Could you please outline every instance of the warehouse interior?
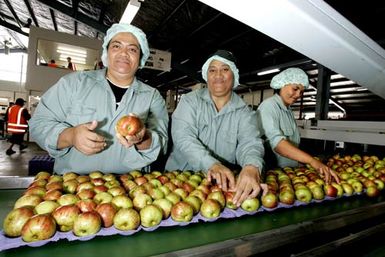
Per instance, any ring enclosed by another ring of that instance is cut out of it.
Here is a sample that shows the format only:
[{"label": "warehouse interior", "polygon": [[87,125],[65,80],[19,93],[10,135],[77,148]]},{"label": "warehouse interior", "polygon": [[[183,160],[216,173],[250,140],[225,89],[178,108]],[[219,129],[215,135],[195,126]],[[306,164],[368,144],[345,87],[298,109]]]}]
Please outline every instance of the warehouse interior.
[{"label": "warehouse interior", "polygon": [[[36,40],[42,44],[55,44],[52,34],[58,32],[96,42],[96,46],[100,45],[107,30],[113,23],[119,23],[128,4],[139,7],[131,23],[143,30],[153,51],[167,59],[151,63],[136,73],[138,79],[159,90],[165,99],[170,116],[177,105],[181,95],[206,86],[201,74],[202,65],[209,55],[219,49],[227,49],[235,55],[240,73],[240,85],[234,90],[254,109],[273,93],[269,85],[272,78],[278,71],[266,74],[259,73],[276,69],[281,70],[290,67],[299,67],[308,73],[311,86],[293,107],[301,134],[301,148],[309,153],[329,158],[331,154],[364,154],[385,157],[385,32],[381,26],[385,20],[385,1],[355,2],[339,0],[271,1],[267,4],[247,0],[231,1],[195,0],[0,0],[0,56],[9,58],[21,53],[26,54],[17,65],[23,68],[16,75],[0,64],[0,114],[4,114],[9,103],[19,97],[27,99],[27,106],[32,114],[44,90],[40,85],[28,84],[31,66],[47,66],[48,59],[60,56],[48,55],[44,60],[42,51],[31,54],[29,36],[33,31]],[[351,256],[380,256],[385,251],[381,241],[385,230],[385,207],[383,194],[376,198],[363,199],[353,196],[349,202],[342,199],[312,205],[304,213],[302,207],[261,213],[258,217],[246,215],[237,219],[222,219],[218,222],[200,222],[191,226],[180,226],[175,230],[163,228],[151,233],[139,233],[130,241],[125,237],[115,235],[98,237],[86,242],[62,240],[58,243],[35,248],[25,247],[0,252],[0,256],[48,256],[54,252],[60,257],[86,253],[95,256],[119,256],[119,249],[128,250],[137,247],[136,255],[173,256],[336,256],[351,251],[356,252]],[[3,129],[0,133],[0,188],[16,177],[28,177],[21,185],[26,185],[37,171],[31,169],[31,159],[48,155],[27,136],[28,148],[11,156],[4,154],[9,144],[6,133]],[[101,49],[94,49],[84,69],[92,68]],[[66,74],[65,69],[56,69],[57,74]],[[152,248],[144,243],[149,241],[156,242]],[[16,200],[16,196],[10,191],[8,198]],[[7,76],[17,78],[10,83]],[[61,45],[66,47],[69,43],[62,41]],[[67,65],[65,59],[58,64]],[[165,245],[171,245],[173,249],[167,249]],[[35,59],[26,61],[30,55]],[[204,229],[211,226],[212,232]],[[48,36],[38,37],[46,32]],[[259,217],[258,224],[253,223]]]}]

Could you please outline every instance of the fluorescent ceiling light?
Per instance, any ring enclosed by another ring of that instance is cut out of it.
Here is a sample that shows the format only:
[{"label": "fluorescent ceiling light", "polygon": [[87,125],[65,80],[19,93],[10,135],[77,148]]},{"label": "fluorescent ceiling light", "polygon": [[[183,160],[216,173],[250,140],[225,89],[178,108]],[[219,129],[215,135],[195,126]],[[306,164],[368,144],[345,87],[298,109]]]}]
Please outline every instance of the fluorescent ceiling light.
[{"label": "fluorescent ceiling light", "polygon": [[350,85],[355,84],[357,83],[351,80],[347,80],[349,81],[345,81],[333,82],[329,84],[332,86],[337,86]]},{"label": "fluorescent ceiling light", "polygon": [[57,50],[58,53],[72,57],[73,56],[81,57],[86,58],[87,56],[87,54],[82,54],[74,52],[61,50]]},{"label": "fluorescent ceiling light", "polygon": [[343,75],[339,74],[333,74],[335,75],[331,75],[331,79],[333,80],[334,79],[338,79],[345,78]]},{"label": "fluorescent ceiling light", "polygon": [[139,0],[130,0],[128,3],[126,8],[120,20],[120,23],[125,23],[130,24],[136,15],[139,10],[139,9],[141,5],[141,1],[140,3]]},{"label": "fluorescent ceiling light", "polygon": [[273,69],[267,70],[260,72],[258,72],[257,75],[260,76],[269,74],[278,72],[281,71],[277,68]]},{"label": "fluorescent ceiling light", "polygon": [[59,45],[57,49],[59,50],[71,52],[81,54],[87,54],[87,51],[85,50],[74,48],[60,46]]},{"label": "fluorescent ceiling light", "polygon": [[[82,64],[86,64],[86,59],[84,58],[71,57],[71,61],[73,61],[75,63]],[[59,59],[60,61],[64,61],[67,62],[67,57],[69,56],[65,55],[60,55]]]}]

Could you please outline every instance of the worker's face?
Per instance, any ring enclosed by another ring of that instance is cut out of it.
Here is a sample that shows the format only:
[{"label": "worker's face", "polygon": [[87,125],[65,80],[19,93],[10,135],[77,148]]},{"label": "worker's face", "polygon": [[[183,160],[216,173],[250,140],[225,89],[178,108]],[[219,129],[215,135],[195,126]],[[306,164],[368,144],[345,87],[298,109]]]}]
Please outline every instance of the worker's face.
[{"label": "worker's face", "polygon": [[117,73],[117,74],[134,76],[138,68],[140,60],[140,45],[138,41],[135,36],[131,33],[126,32],[122,32],[115,35],[110,41],[107,54],[108,56],[108,68],[109,72]]},{"label": "worker's face", "polygon": [[283,101],[286,106],[289,106],[296,102],[302,95],[304,91],[304,86],[301,84],[288,84],[281,88],[280,93],[279,93]]},{"label": "worker's face", "polygon": [[207,82],[209,91],[211,95],[218,97],[228,96],[231,95],[232,90],[234,81],[233,73],[229,66],[229,65],[217,60],[213,60],[210,64],[208,68],[207,75]]}]

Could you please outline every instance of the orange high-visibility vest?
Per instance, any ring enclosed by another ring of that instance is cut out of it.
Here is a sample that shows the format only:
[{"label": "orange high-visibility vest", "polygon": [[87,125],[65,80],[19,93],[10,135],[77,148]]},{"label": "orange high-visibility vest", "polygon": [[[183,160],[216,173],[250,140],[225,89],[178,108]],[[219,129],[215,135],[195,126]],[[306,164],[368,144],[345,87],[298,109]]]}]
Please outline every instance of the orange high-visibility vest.
[{"label": "orange high-visibility vest", "polygon": [[7,129],[8,133],[13,133],[17,134],[26,133],[28,126],[27,120],[23,117],[22,112],[25,109],[18,105],[14,105],[8,109],[8,120]]}]

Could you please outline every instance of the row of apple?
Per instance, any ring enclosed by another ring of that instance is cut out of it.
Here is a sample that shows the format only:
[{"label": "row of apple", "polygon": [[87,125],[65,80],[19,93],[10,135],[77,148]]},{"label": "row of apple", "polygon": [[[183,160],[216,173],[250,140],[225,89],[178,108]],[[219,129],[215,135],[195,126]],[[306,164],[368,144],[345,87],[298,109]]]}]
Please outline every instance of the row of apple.
[{"label": "row of apple", "polygon": [[[237,208],[231,201],[234,192],[223,192],[217,185],[212,185],[202,173],[198,172],[193,174],[189,171],[180,172],[176,171],[161,173],[157,171],[145,174],[135,170],[123,175],[105,174],[95,170],[88,175],[78,175],[72,172],[67,173],[62,176],[50,174],[46,172],[39,172],[24,194],[15,203],[14,208],[5,218],[3,227],[5,235],[9,237],[16,237],[21,236],[24,241],[29,242],[42,240],[52,237],[57,230],[65,232],[72,231],[77,236],[87,236],[97,233],[101,227],[114,227],[120,230],[135,230],[140,225],[147,227],[157,226],[161,221],[170,217],[177,222],[189,222],[198,212],[207,219],[218,217],[226,206],[233,209]],[[260,207],[259,199],[255,198],[244,201],[240,207],[246,211],[255,211]]]}]

